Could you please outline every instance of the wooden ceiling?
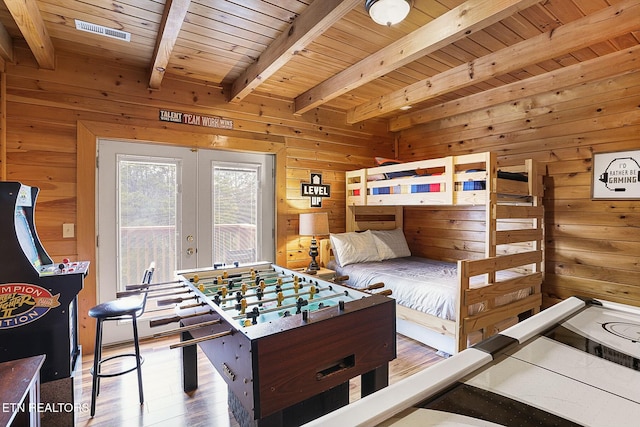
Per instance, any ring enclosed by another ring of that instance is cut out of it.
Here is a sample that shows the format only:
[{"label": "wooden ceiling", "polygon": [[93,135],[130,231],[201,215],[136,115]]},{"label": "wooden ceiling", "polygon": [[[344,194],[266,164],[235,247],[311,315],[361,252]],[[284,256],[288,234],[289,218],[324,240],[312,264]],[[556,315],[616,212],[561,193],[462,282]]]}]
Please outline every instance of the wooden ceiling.
[{"label": "wooden ceiling", "polygon": [[[414,0],[409,16],[399,24],[389,27],[375,24],[366,13],[363,0],[5,0],[0,9],[0,56],[11,63],[13,44],[27,42],[40,68],[55,69],[55,52],[65,51],[98,57],[105,61],[148,70],[150,89],[162,90],[163,79],[170,77],[201,81],[223,88],[230,102],[240,102],[253,91],[293,100],[296,112],[300,114],[320,106],[347,111],[347,122],[354,123],[374,117],[389,118],[391,130],[399,130],[428,120],[435,108],[466,100],[472,103],[475,94],[493,95],[497,87],[512,90],[546,76],[553,79],[558,70],[637,46],[640,42],[640,0]],[[130,42],[76,30],[76,19],[130,33]],[[410,105],[408,112],[400,109]]]}]

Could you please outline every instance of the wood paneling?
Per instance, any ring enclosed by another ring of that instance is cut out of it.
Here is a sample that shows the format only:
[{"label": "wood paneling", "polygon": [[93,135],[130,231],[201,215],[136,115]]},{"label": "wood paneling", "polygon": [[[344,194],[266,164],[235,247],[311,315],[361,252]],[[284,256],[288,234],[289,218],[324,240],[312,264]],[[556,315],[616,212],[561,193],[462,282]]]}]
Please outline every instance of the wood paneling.
[{"label": "wood paneling", "polygon": [[[332,197],[324,200],[322,210],[330,213],[332,232],[344,231],[344,171],[373,166],[374,155],[414,160],[471,152],[496,151],[502,164],[531,157],[541,162],[546,174],[547,271],[544,290],[548,304],[571,294],[585,294],[640,305],[638,286],[638,202],[591,201],[590,195],[592,153],[640,148],[640,54],[637,18],[638,0],[567,0],[536,3],[462,37],[438,49],[364,84],[301,115],[294,114],[296,97],[455,9],[477,4],[476,14],[496,5],[481,2],[416,0],[406,21],[389,28],[373,24],[360,4],[302,49],[266,80],[240,102],[228,103],[229,85],[302,15],[313,0],[270,2],[191,1],[158,91],[149,91],[149,71],[165,5],[152,0],[110,1],[38,0],[41,15],[55,48],[55,71],[41,69],[9,10],[0,3],[0,21],[12,38],[13,52],[8,52],[5,36],[0,54],[1,87],[0,120],[0,178],[23,181],[42,189],[37,219],[45,245],[56,259],[87,254],[95,261],[93,146],[86,143],[103,136],[207,148],[277,153],[277,258],[290,267],[305,266],[308,241],[297,236],[298,214],[310,210],[308,199],[300,197],[299,184],[316,171],[331,185]],[[455,259],[478,250],[482,230],[470,229],[463,218],[444,218],[408,209],[406,225],[414,252]],[[158,109],[176,109],[234,120],[234,130],[213,130],[159,122]],[[406,99],[405,89],[430,81],[438,81],[440,95],[416,104],[409,113],[393,109],[382,101],[393,94]],[[76,31],[72,26],[75,18],[133,32],[131,44]],[[379,118],[347,125],[347,110],[368,104]],[[69,219],[78,222],[78,239],[61,239],[61,223]],[[94,268],[84,291],[82,311],[95,301]],[[85,331],[82,337],[91,342],[93,333]]]},{"label": "wood paneling", "polygon": [[[39,233],[45,247],[54,259],[83,257],[92,261],[93,267],[80,295],[81,337],[86,349],[92,348],[94,322],[85,313],[95,302],[95,150],[95,139],[101,137],[147,141],[201,148],[260,152],[277,154],[276,200],[277,212],[276,261],[289,267],[301,267],[308,263],[308,241],[298,237],[298,214],[310,210],[308,198],[300,197],[300,182],[308,182],[311,172],[322,172],[324,181],[332,186],[332,197],[324,199],[322,210],[330,213],[332,231],[344,231],[344,171],[370,165],[374,156],[393,156],[393,139],[384,122],[377,121],[347,126],[344,113],[319,108],[302,116],[294,116],[292,102],[274,97],[249,96],[239,104],[228,104],[221,89],[164,78],[162,91],[148,91],[146,74],[135,68],[101,64],[96,58],[78,58],[58,52],[59,64],[55,73],[38,70],[29,59],[23,61],[26,51],[18,47],[16,63],[9,65],[6,75],[7,129],[7,179],[41,187],[36,219]],[[158,121],[160,108],[224,117],[234,121],[234,130],[212,129]],[[62,239],[62,225],[66,222],[77,222],[77,239]]]},{"label": "wood paneling", "polygon": [[[546,306],[572,295],[583,295],[640,306],[640,273],[637,267],[640,260],[640,201],[591,200],[592,153],[640,149],[640,73],[637,68],[639,52],[627,52],[630,62],[616,75],[605,78],[555,91],[549,91],[494,105],[491,99],[487,99],[488,107],[482,108],[482,98],[478,97],[478,104],[468,112],[452,113],[401,132],[398,151],[400,159],[411,160],[487,150],[498,152],[500,164],[508,164],[512,159],[532,158],[538,160],[545,173],[546,275],[543,290]],[[456,237],[465,222],[457,218],[450,218],[450,226],[443,220],[435,220],[429,225],[413,226],[424,213],[404,208],[410,219],[405,221],[413,251],[442,256],[454,255],[474,244],[473,232],[465,230],[463,238]]]}]

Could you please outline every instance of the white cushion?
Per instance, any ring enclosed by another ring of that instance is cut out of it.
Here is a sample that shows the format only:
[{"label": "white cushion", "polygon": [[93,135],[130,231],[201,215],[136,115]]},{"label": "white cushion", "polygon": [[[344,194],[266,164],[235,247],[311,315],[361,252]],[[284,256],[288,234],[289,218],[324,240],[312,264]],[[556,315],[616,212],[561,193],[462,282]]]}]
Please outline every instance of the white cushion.
[{"label": "white cushion", "polygon": [[376,245],[379,256],[381,260],[412,256],[402,229],[398,228],[393,230],[372,230],[372,234]]},{"label": "white cushion", "polygon": [[351,232],[334,234],[330,234],[331,243],[335,257],[339,265],[343,267],[350,264],[362,262],[367,262],[380,261],[380,259],[373,236],[370,230],[363,232]]}]

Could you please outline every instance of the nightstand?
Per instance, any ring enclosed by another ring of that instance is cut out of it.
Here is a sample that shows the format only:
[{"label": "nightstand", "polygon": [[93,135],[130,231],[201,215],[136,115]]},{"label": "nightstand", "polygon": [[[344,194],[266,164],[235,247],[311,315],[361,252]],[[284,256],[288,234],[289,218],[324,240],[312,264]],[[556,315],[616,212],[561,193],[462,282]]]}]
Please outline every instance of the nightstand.
[{"label": "nightstand", "polygon": [[[327,268],[321,267],[320,268],[315,274],[309,276],[320,278],[319,279],[330,281],[335,277],[335,271]],[[300,272],[307,275],[309,274],[305,272],[307,270],[305,269],[301,269]]]}]

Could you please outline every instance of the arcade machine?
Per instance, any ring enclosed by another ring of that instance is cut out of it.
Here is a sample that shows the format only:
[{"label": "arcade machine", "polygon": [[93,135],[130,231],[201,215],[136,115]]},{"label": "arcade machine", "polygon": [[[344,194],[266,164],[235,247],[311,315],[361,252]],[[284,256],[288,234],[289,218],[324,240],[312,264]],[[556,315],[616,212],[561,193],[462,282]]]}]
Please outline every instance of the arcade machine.
[{"label": "arcade machine", "polygon": [[[75,413],[74,392],[74,371],[77,363],[81,365],[81,351],[78,334],[77,295],[83,287],[84,278],[88,272],[89,262],[70,262],[66,259],[59,263],[54,262],[41,244],[35,227],[34,212],[39,189],[16,182],[0,182],[0,245],[2,252],[0,259],[0,362],[43,354],[47,356],[41,370],[42,418],[46,425],[73,425]],[[3,387],[11,386],[3,383]]]}]

